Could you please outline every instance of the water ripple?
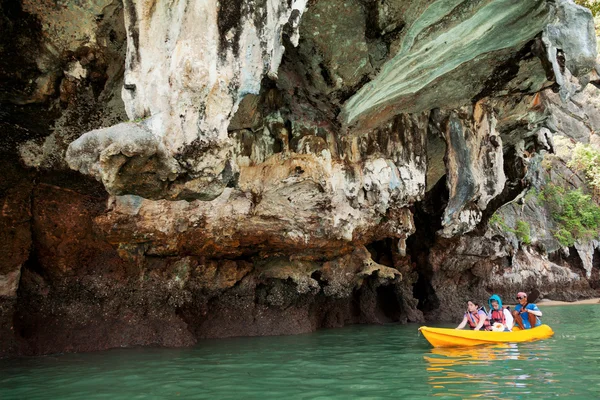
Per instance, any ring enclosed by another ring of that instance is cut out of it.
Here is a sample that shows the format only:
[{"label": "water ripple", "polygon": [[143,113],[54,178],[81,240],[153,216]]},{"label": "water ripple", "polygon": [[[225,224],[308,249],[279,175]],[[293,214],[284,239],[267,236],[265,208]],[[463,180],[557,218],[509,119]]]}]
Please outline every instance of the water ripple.
[{"label": "water ripple", "polygon": [[417,334],[415,325],[358,326],[297,336],[209,340],[189,349],[122,349],[103,352],[13,360],[0,360],[0,399],[240,399],[296,399],[461,398],[483,397],[491,399],[524,398],[600,398],[600,375],[597,371],[600,354],[600,307],[595,305],[549,307],[544,310],[544,321],[555,329],[556,335],[546,341],[460,349],[433,349]]}]

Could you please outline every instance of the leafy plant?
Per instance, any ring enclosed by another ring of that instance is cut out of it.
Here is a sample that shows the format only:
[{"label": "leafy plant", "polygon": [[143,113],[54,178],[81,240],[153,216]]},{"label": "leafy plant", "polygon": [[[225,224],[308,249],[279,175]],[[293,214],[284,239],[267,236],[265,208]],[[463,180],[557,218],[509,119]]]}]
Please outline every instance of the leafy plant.
[{"label": "leafy plant", "polygon": [[489,224],[497,226],[497,227],[506,232],[509,232],[513,230],[506,224],[506,223],[498,212],[495,212],[491,217],[489,221]]},{"label": "leafy plant", "polygon": [[589,9],[592,13],[594,17],[600,14],[600,3],[596,0],[575,0],[575,4],[576,3]]},{"label": "leafy plant", "polygon": [[527,222],[523,221],[518,221],[514,229],[509,226],[502,218],[499,213],[494,213],[488,222],[496,226],[505,232],[509,232],[515,234],[519,242],[527,245],[531,245],[531,239],[530,226]]},{"label": "leafy plant", "polygon": [[552,164],[551,155],[546,155],[543,159],[541,163],[542,168],[547,172],[551,171],[552,167]]},{"label": "leafy plant", "polygon": [[600,152],[588,145],[578,143],[574,149],[572,157],[567,166],[581,172],[585,173],[588,183],[593,189],[596,194],[600,194]]},{"label": "leafy plant", "polygon": [[582,193],[580,189],[568,191],[561,187],[549,183],[544,189],[540,198],[545,200],[553,218],[557,225],[557,229],[553,234],[556,239],[564,246],[568,247],[573,246],[576,241],[587,241],[597,237],[600,232],[600,207],[592,200],[591,196]]},{"label": "leafy plant", "polygon": [[521,221],[518,221],[514,230],[514,232],[518,240],[522,243],[529,245],[531,244],[531,239],[530,224],[525,221],[519,220]]}]

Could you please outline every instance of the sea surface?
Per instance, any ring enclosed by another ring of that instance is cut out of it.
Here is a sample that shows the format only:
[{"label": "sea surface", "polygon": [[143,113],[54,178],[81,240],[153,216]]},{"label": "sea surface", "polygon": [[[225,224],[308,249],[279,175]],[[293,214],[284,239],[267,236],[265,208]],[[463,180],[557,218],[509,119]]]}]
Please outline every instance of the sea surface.
[{"label": "sea surface", "polygon": [[537,342],[461,349],[435,349],[417,332],[418,325],[355,326],[295,336],[289,336],[206,340],[191,348],[175,349],[148,348],[120,349],[84,354],[69,354],[30,358],[0,360],[0,399],[325,399],[417,399],[432,398],[541,399],[551,398],[600,399],[600,305],[554,306],[543,307],[543,302],[539,307],[544,313],[543,321],[556,331],[553,338]]}]

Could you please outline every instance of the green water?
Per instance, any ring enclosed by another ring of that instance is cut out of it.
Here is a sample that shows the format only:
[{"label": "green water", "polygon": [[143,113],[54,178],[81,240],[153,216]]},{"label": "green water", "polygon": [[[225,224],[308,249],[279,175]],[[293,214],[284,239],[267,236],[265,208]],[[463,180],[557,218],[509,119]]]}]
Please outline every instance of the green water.
[{"label": "green water", "polygon": [[344,399],[484,397],[488,399],[600,398],[600,305],[542,307],[544,322],[552,326],[557,334],[551,339],[538,342],[508,345],[503,347],[479,347],[461,350],[437,350],[430,347],[423,337],[418,334],[416,325],[357,326],[296,336],[228,339],[205,341],[191,349],[121,349],[95,353],[52,356],[13,360],[0,360],[0,399],[323,399]]}]

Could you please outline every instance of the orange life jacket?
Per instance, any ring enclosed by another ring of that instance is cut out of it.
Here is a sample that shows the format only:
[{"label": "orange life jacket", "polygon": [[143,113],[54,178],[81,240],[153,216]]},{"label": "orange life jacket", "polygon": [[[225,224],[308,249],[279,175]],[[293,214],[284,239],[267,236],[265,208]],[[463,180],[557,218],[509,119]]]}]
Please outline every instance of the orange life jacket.
[{"label": "orange life jacket", "polygon": [[499,322],[503,324],[504,325],[506,325],[506,320],[504,312],[504,308],[499,310],[492,310],[490,318],[491,322],[491,324]]},{"label": "orange life jacket", "polygon": [[[479,310],[476,310],[478,311],[474,314],[470,312],[467,312],[467,318],[469,325],[471,329],[475,329],[479,323],[480,319]],[[485,315],[484,317],[485,319],[482,328],[486,330],[490,330],[491,326],[489,321]]]}]

